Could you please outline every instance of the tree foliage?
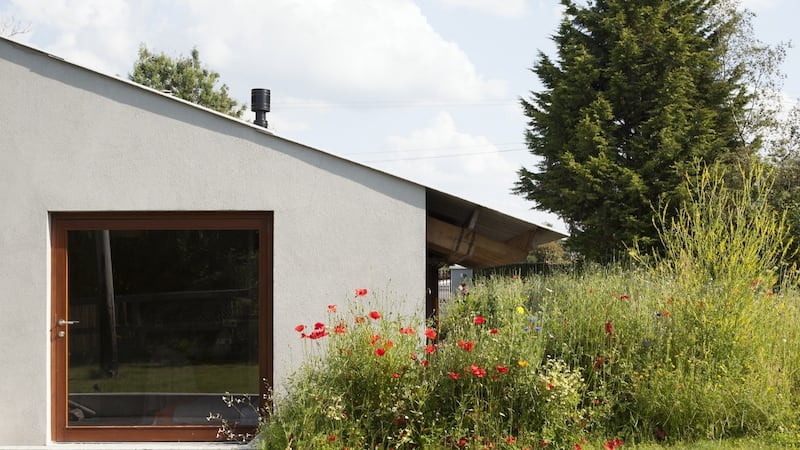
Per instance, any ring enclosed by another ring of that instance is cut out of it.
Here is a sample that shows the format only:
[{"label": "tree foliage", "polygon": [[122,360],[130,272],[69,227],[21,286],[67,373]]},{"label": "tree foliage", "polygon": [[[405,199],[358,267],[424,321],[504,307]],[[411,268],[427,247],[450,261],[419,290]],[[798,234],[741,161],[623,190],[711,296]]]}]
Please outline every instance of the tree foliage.
[{"label": "tree foliage", "polygon": [[246,104],[240,104],[229,95],[227,84],[216,87],[220,74],[209,69],[201,63],[198,50],[193,47],[190,57],[183,57],[173,58],[163,53],[157,54],[151,52],[142,44],[138,53],[138,59],[134,64],[133,71],[128,75],[131,81],[156,89],[169,92],[176,97],[192,102],[240,119],[246,110]]},{"label": "tree foliage", "polygon": [[521,168],[514,190],[542,208],[560,215],[571,229],[570,247],[597,261],[607,259],[635,242],[641,248],[656,247],[659,238],[652,221],[654,204],[664,200],[678,206],[686,191],[680,185],[699,163],[754,152],[753,138],[741,125],[754,95],[744,84],[745,66],[731,55],[731,42],[744,18],[727,0],[598,0],[581,3],[571,0],[562,0],[566,13],[553,39],[558,48],[555,60],[540,52],[532,70],[544,86],[521,103],[529,120],[526,138],[531,153],[541,157],[536,170]]}]

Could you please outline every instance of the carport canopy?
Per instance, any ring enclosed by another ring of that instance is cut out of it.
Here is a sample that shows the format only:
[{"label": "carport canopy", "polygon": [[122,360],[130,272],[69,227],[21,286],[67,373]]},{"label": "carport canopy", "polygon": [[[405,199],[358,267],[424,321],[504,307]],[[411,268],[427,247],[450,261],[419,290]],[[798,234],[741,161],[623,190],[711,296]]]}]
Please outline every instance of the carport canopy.
[{"label": "carport canopy", "polygon": [[540,245],[567,237],[566,234],[535,224],[442,192],[428,188],[426,192],[427,212],[427,225],[426,238],[428,259],[429,263],[441,265],[457,264],[475,269],[525,262],[530,251]]}]

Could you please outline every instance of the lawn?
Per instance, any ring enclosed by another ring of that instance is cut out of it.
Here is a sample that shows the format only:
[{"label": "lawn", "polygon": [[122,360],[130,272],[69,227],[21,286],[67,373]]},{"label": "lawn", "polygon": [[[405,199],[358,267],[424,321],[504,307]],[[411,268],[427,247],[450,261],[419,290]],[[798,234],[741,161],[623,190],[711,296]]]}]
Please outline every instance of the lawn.
[{"label": "lawn", "polygon": [[121,364],[114,378],[107,377],[96,365],[70,366],[68,382],[70,393],[113,392],[147,392],[170,393],[259,393],[258,381],[258,365],[234,364],[207,364],[164,366],[148,364]]}]

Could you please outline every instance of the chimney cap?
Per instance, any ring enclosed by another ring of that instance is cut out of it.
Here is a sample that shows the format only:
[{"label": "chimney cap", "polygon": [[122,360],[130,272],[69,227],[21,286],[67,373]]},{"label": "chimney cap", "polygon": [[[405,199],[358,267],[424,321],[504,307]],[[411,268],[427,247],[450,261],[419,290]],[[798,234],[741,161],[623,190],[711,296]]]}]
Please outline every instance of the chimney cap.
[{"label": "chimney cap", "polygon": [[266,113],[270,111],[270,90],[262,88],[253,88],[251,91],[251,111],[256,112],[256,117],[254,124],[262,127],[267,128]]}]

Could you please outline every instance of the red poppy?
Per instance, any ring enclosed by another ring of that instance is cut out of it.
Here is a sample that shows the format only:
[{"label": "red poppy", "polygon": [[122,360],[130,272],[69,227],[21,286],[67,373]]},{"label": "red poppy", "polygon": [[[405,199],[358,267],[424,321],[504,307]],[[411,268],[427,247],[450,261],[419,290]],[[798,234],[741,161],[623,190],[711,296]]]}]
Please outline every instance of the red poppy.
[{"label": "red poppy", "polygon": [[510,369],[506,366],[498,365],[496,368],[497,372],[503,374],[507,373],[509,370]]},{"label": "red poppy", "polygon": [[555,387],[556,386],[552,383],[548,382],[546,385],[546,389],[549,390],[553,390]]},{"label": "red poppy", "polygon": [[602,366],[604,363],[604,359],[602,356],[598,356],[595,361],[594,365],[594,369],[597,370],[599,370]]},{"label": "red poppy", "polygon": [[614,334],[613,324],[611,321],[607,321],[605,324],[605,331],[611,336],[615,335]]},{"label": "red poppy", "polygon": [[624,444],[620,439],[616,438],[608,441],[604,444],[604,448],[607,450],[614,450],[619,447],[622,447]]},{"label": "red poppy", "polygon": [[337,305],[333,304],[331,304],[327,306],[328,310],[334,313],[338,312],[337,311]]},{"label": "red poppy", "polygon": [[460,447],[463,447],[467,445],[468,441],[466,438],[461,438],[458,443],[459,448]]},{"label": "red poppy", "polygon": [[320,322],[316,322],[318,323],[315,323],[314,328],[316,330],[324,329],[325,326],[324,323]]},{"label": "red poppy", "polygon": [[370,339],[370,344],[374,346],[381,338],[379,335],[372,335]]},{"label": "red poppy", "polygon": [[463,342],[463,344],[461,347],[464,351],[469,352],[470,352],[473,350],[474,344],[472,341],[465,341],[467,342]]},{"label": "red poppy", "polygon": [[620,296],[620,300],[621,300],[625,301],[630,299],[629,295],[625,294],[624,294]]},{"label": "red poppy", "polygon": [[493,328],[490,330],[490,334],[498,334],[499,330],[497,328]]},{"label": "red poppy", "polygon": [[365,318],[362,316],[359,316],[355,317],[355,323],[358,324],[362,324],[365,322]]},{"label": "red poppy", "polygon": [[391,340],[387,340],[384,347],[388,349],[393,347],[393,342]]},{"label": "red poppy", "polygon": [[396,373],[392,373],[392,378],[396,378],[394,379],[400,378],[400,374],[395,372]]},{"label": "red poppy", "polygon": [[328,436],[328,440],[331,441],[335,441],[336,439],[336,437],[332,434]]},{"label": "red poppy", "polygon": [[427,360],[423,360],[419,362],[421,363],[420,364],[424,367],[428,367],[429,363]]},{"label": "red poppy", "polygon": [[485,377],[486,373],[485,369],[482,368],[477,365],[474,364],[470,366],[470,370],[472,374],[479,378],[481,378]]},{"label": "red poppy", "polygon": [[324,329],[318,329],[311,332],[308,336],[308,338],[313,339],[318,339],[328,335],[327,331],[323,328]]},{"label": "red poppy", "polygon": [[415,330],[411,327],[401,327],[400,330],[399,330],[401,334],[411,335],[415,333]]},{"label": "red poppy", "polygon": [[417,359],[417,355],[413,352],[410,354],[410,358],[413,360],[416,360]]},{"label": "red poppy", "polygon": [[574,446],[574,450],[582,450],[582,448],[579,444],[575,444]]},{"label": "red poppy", "polygon": [[433,354],[434,353],[436,349],[435,345],[427,345],[425,349],[426,353],[431,354]]},{"label": "red poppy", "polygon": [[334,329],[335,334],[345,334],[346,332],[346,327],[344,323],[340,323],[336,325]]},{"label": "red poppy", "polygon": [[484,317],[480,316],[476,316],[474,319],[474,323],[477,325],[481,325],[485,323],[486,319]]},{"label": "red poppy", "polygon": [[458,380],[459,378],[459,374],[455,372],[451,371],[449,373],[450,378],[454,380]]},{"label": "red poppy", "polygon": [[378,348],[375,350],[375,354],[378,356],[384,356],[386,352],[387,351],[383,348]]},{"label": "red poppy", "polygon": [[435,339],[437,335],[436,331],[434,329],[428,328],[427,328],[425,332],[426,337],[430,339]]},{"label": "red poppy", "polygon": [[377,320],[381,318],[381,314],[377,311],[372,311],[369,313],[369,317],[374,320]]},{"label": "red poppy", "polygon": [[363,288],[359,288],[355,289],[355,297],[362,297],[367,295],[368,291],[367,289]]},{"label": "red poppy", "polygon": [[540,441],[540,446],[542,447],[546,447],[548,446],[548,442],[544,439]]},{"label": "red poppy", "polygon": [[300,324],[295,327],[295,331],[300,332],[304,331],[305,329],[305,325],[301,324]]},{"label": "red poppy", "polygon": [[517,440],[515,437],[511,436],[510,436],[505,440],[507,444],[514,444]]}]

